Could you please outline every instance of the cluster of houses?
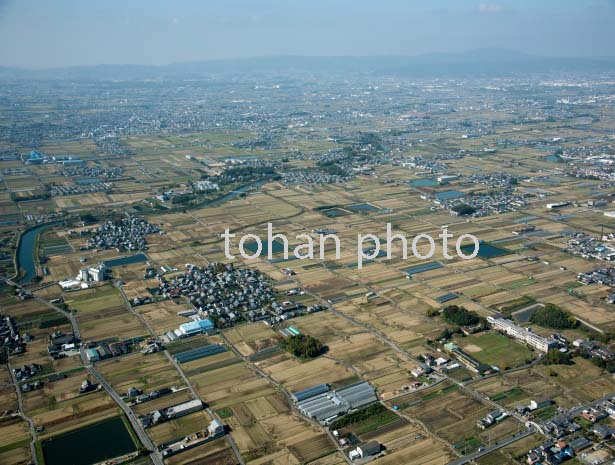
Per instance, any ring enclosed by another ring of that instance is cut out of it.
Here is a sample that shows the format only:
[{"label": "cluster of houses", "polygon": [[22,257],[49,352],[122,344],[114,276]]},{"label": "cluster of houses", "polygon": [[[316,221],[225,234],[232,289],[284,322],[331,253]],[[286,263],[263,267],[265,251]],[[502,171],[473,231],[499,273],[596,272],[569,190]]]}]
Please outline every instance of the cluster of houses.
[{"label": "cluster of houses", "polygon": [[15,378],[18,382],[27,380],[41,373],[42,371],[42,365],[34,363],[33,364],[23,365],[22,367],[14,368],[13,370],[13,374]]},{"label": "cluster of houses", "polygon": [[482,217],[514,211],[527,205],[527,198],[531,194],[523,193],[517,193],[510,189],[506,189],[496,192],[491,192],[487,194],[463,196],[463,199],[444,200],[435,198],[434,202],[447,210],[454,216],[458,216],[460,213],[456,207],[461,204],[468,206],[474,211],[469,215],[473,217]]},{"label": "cluster of houses", "polygon": [[61,358],[65,357],[67,352],[78,350],[80,346],[81,342],[73,333],[65,333],[59,330],[57,330],[49,335],[49,344],[47,349],[49,354],[55,359]]},{"label": "cluster of houses", "polygon": [[590,358],[599,358],[605,361],[609,360],[613,360],[615,357],[615,353],[607,347],[603,347],[598,344],[594,342],[583,339],[577,339],[572,342],[572,346],[580,352],[589,355]]},{"label": "cluster of houses", "polygon": [[147,250],[147,244],[145,236],[152,234],[163,234],[162,230],[143,219],[135,216],[127,216],[117,221],[107,220],[97,228],[90,232],[90,236],[88,239],[88,248],[101,250],[110,249],[115,249],[119,252],[126,251],[140,251]]},{"label": "cluster of houses", "polygon": [[97,178],[108,179],[115,179],[120,178],[124,175],[124,170],[122,166],[102,167],[72,166],[70,167],[65,167],[58,173],[61,175],[67,177]]},{"label": "cluster of houses", "polygon": [[[615,437],[615,429],[600,421],[610,417],[615,419],[615,405],[611,398],[599,402],[591,406],[581,409],[573,409],[568,413],[557,416],[543,423],[541,427],[544,432],[556,440],[547,442],[529,451],[527,457],[527,463],[531,465],[539,464],[557,465],[577,455],[582,451],[591,447],[594,443],[579,433],[582,427],[574,419],[579,416],[588,424],[587,431],[593,434],[598,441],[608,440]],[[546,399],[532,406],[538,408],[545,405]],[[562,439],[570,435],[575,435],[566,441]]]},{"label": "cluster of houses", "polygon": [[265,325],[272,326],[283,322],[287,320],[298,316],[315,313],[325,310],[326,307],[319,305],[315,305],[305,306],[301,304],[286,301],[281,304],[274,302],[271,304],[270,309],[262,309],[261,311],[249,312],[248,317],[252,320],[250,321],[262,320]]},{"label": "cluster of houses", "polygon": [[556,443],[552,441],[548,441],[534,449],[530,450],[527,457],[527,463],[531,465],[535,464],[558,465],[566,460],[574,457],[574,452],[570,445],[563,441],[560,441]]},{"label": "cluster of houses", "polygon": [[297,169],[280,173],[283,181],[286,184],[313,184],[317,185],[326,184],[336,184],[348,182],[353,176],[349,173],[343,174],[331,174],[313,170]]},{"label": "cluster of houses", "polygon": [[501,172],[478,173],[469,175],[467,179],[468,183],[475,185],[485,185],[491,188],[507,188],[518,183],[519,178],[513,174],[501,171]]},{"label": "cluster of houses", "polygon": [[70,184],[54,184],[48,187],[50,195],[56,197],[60,196],[75,195],[98,192],[107,192],[113,190],[113,183],[109,182],[97,181],[91,182],[85,182]]},{"label": "cluster of houses", "polygon": [[411,157],[407,157],[401,160],[394,162],[394,165],[400,165],[400,166],[412,168],[428,172],[429,173],[440,173],[444,172],[448,170],[448,165],[445,163],[439,161],[435,158],[425,158],[421,156],[413,156]]},{"label": "cluster of houses", "polygon": [[423,363],[411,370],[411,374],[418,378],[427,375],[435,370],[442,372],[446,372],[460,367],[460,364],[441,354],[424,353],[421,356]]},{"label": "cluster of houses", "polygon": [[[612,288],[606,298],[607,302],[611,304],[615,304],[615,267],[601,267],[586,273],[579,273],[577,278],[580,283],[587,284],[591,284],[595,283],[608,286]],[[615,259],[615,250],[614,248],[612,257]]]},{"label": "cluster of houses", "polygon": [[212,263],[202,267],[187,264],[184,272],[167,281],[164,277],[158,277],[159,287],[151,291],[164,298],[187,297],[200,315],[216,319],[217,326],[225,326],[245,318],[249,312],[256,312],[275,301],[274,291],[265,275],[256,270],[250,269],[239,269],[230,264]]},{"label": "cluster of houses", "polygon": [[12,316],[0,314],[0,351],[7,351],[10,356],[24,352],[26,344],[25,337],[21,338],[17,324]]},{"label": "cluster of houses", "polygon": [[567,243],[566,251],[575,255],[579,255],[584,258],[589,259],[593,258],[595,259],[607,261],[615,261],[615,247],[609,244],[606,244],[597,238],[581,232],[577,232],[572,234]]},{"label": "cluster of houses", "polygon": [[89,362],[93,363],[102,360],[127,354],[133,351],[134,346],[137,341],[133,340],[127,340],[125,341],[120,341],[108,343],[107,342],[93,343],[88,344],[88,348],[85,350],[85,354]]},{"label": "cluster of houses", "polygon": [[24,383],[20,385],[20,388],[21,392],[30,392],[35,390],[42,389],[44,386],[44,382],[40,380],[38,380],[28,383]]}]

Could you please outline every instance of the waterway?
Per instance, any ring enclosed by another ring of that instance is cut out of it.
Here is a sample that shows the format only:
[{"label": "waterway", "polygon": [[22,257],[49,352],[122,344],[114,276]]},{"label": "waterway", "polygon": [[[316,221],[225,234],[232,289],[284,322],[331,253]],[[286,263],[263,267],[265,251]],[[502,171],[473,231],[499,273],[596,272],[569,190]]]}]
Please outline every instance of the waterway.
[{"label": "waterway", "polygon": [[17,253],[17,266],[24,274],[18,281],[19,284],[28,284],[33,278],[37,276],[36,270],[37,266],[37,252],[36,250],[37,238],[40,233],[52,226],[52,224],[44,224],[31,228],[22,234]]}]

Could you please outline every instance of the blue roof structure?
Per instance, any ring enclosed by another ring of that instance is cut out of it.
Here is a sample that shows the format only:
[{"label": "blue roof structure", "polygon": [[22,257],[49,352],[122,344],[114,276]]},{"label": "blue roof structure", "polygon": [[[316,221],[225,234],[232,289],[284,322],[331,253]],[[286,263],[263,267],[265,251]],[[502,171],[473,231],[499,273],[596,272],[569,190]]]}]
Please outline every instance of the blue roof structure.
[{"label": "blue roof structure", "polygon": [[325,384],[319,384],[321,385],[314,386],[305,390],[296,392],[291,394],[295,401],[298,402],[308,399],[327,392],[330,390],[329,385]]}]

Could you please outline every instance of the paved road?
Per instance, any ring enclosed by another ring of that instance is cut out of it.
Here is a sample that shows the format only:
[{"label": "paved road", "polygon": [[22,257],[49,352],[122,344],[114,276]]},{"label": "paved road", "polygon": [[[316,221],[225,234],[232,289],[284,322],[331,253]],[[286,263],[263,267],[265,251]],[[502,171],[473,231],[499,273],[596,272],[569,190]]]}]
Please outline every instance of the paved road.
[{"label": "paved road", "polygon": [[16,391],[17,400],[18,402],[19,416],[25,421],[29,424],[32,441],[30,442],[30,446],[32,458],[32,462],[34,465],[38,465],[38,458],[36,452],[36,443],[37,437],[36,428],[33,420],[25,414],[25,411],[23,407],[23,401],[22,394],[19,382],[17,380],[14,376],[12,368],[9,362],[7,366]]},{"label": "paved road", "polygon": [[[241,354],[227,338],[223,332],[220,332],[220,335],[224,341],[231,349],[234,354],[243,361],[262,377],[277,388],[284,395],[289,406],[293,407],[293,402],[289,392],[287,391],[285,387],[261,369],[247,357]],[[324,428],[325,432],[326,432],[338,451],[340,451],[342,455],[348,464],[352,464],[352,463],[328,428]],[[322,425],[309,417],[302,416],[306,421],[319,429],[322,429]]]},{"label": "paved road", "polygon": [[[164,465],[162,458],[145,432],[140,421],[124,401],[113,389],[102,376],[89,362],[85,354],[85,350],[81,346],[80,353],[81,361],[86,370],[95,378],[126,415],[132,426],[135,432],[144,446],[150,451],[149,457],[155,465]],[[34,299],[51,308],[63,315],[69,320],[73,332],[77,338],[81,339],[81,335],[79,329],[75,316],[69,312],[50,303],[46,300],[36,295],[32,294]],[[20,289],[22,287],[17,284],[8,278],[3,278],[6,283]]]},{"label": "paved road", "polygon": [[451,461],[446,465],[463,465],[499,449],[507,446],[536,432],[535,428],[529,428],[520,433],[514,435],[501,440],[497,443],[483,448],[472,453]]},{"label": "paved road", "polygon": [[123,411],[133,427],[142,444],[150,451],[150,458],[155,465],[163,465],[163,461],[156,448],[145,432],[139,419],[132,410],[117,393],[99,372],[91,365],[87,365],[86,368],[91,375],[96,379]]},{"label": "paved road", "polygon": [[[184,372],[180,365],[166,349],[163,352],[169,361],[180,375],[184,383],[190,391],[193,399],[200,399],[199,395]],[[128,299],[122,287],[118,288],[128,310],[140,320],[147,329],[150,335],[154,338],[158,339],[158,336],[152,326],[145,319],[140,312],[135,312]],[[230,434],[226,434],[225,438],[228,444],[232,449],[236,459],[240,465],[244,465],[243,459],[239,450]],[[206,410],[212,419],[220,421],[220,419],[217,415],[211,408],[207,407]]]},{"label": "paved road", "polygon": [[[483,404],[487,404],[495,410],[505,411],[509,415],[524,423],[525,421],[519,414],[513,411],[509,411],[499,404],[489,399],[483,394],[474,390],[462,382],[444,374],[439,375],[445,378],[459,387],[459,389],[476,399]],[[336,315],[362,327],[384,343],[388,345],[409,360],[419,362],[417,359],[397,344],[384,336],[374,329],[350,316],[331,308],[330,311]]]}]

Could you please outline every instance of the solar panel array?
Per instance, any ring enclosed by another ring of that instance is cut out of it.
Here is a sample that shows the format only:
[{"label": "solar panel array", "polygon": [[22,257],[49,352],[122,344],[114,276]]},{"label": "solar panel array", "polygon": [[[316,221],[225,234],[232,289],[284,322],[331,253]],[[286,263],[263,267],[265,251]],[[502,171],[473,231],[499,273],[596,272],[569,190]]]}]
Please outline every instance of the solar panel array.
[{"label": "solar panel array", "polygon": [[448,293],[440,296],[435,299],[437,302],[442,303],[449,302],[447,301],[453,300],[459,297],[456,293]]},{"label": "solar panel array", "polygon": [[225,347],[219,344],[211,344],[194,349],[178,353],[174,355],[175,360],[180,363],[185,363],[199,359],[222,353],[228,351]]}]

